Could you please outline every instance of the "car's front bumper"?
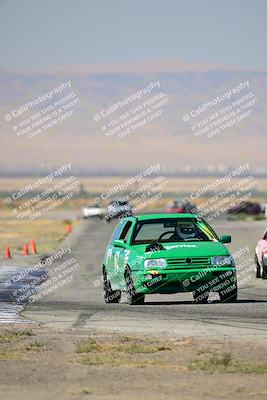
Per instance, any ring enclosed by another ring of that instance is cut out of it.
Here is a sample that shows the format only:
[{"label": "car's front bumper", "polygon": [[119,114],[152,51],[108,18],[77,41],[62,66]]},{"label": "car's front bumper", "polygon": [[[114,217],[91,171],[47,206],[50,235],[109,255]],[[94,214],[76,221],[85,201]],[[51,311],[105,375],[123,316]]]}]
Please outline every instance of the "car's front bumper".
[{"label": "car's front bumper", "polygon": [[132,271],[133,282],[136,290],[145,294],[160,293],[168,293],[191,292],[205,285],[205,290],[214,291],[220,291],[236,283],[236,268],[232,266],[225,266],[223,267],[195,268],[189,269],[169,270],[165,269],[159,270],[148,270]]}]

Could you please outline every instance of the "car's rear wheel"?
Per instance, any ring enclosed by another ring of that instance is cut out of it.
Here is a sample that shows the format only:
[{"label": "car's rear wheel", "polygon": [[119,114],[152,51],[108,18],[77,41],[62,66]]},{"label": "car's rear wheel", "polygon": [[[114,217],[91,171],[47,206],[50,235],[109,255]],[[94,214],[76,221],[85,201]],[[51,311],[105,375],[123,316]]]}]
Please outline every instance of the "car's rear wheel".
[{"label": "car's rear wheel", "polygon": [[111,284],[109,278],[108,280],[107,273],[105,267],[103,267],[103,293],[104,299],[106,303],[119,303],[121,298],[121,291],[117,290],[116,291],[112,290]]},{"label": "car's rear wheel", "polygon": [[128,304],[131,305],[140,305],[144,304],[145,299],[145,295],[143,294],[137,293],[133,283],[133,280],[131,274],[131,272],[128,268],[125,272],[125,279],[126,289]]},{"label": "car's rear wheel", "polygon": [[219,292],[220,300],[221,302],[226,303],[235,302],[237,300],[237,296],[238,292],[237,285],[234,285],[234,286],[230,292],[224,293],[224,291]]},{"label": "car's rear wheel", "polygon": [[192,293],[193,295],[194,302],[198,304],[206,304],[208,301],[209,295],[209,291],[199,292],[197,290]]},{"label": "car's rear wheel", "polygon": [[261,278],[263,279],[267,279],[267,267],[262,264],[261,273]]},{"label": "car's rear wheel", "polygon": [[261,268],[258,261],[256,254],[255,256],[255,265],[256,263],[255,270],[255,274],[256,278],[261,278]]}]

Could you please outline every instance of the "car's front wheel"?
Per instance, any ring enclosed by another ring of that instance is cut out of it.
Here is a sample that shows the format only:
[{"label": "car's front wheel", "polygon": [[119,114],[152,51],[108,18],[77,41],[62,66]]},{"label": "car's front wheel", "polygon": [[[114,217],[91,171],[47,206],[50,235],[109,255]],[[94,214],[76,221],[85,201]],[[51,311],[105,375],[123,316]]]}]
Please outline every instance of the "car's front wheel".
[{"label": "car's front wheel", "polygon": [[140,305],[144,304],[145,299],[145,295],[136,292],[131,274],[131,272],[128,268],[125,272],[125,279],[126,289],[128,304],[133,305]]},{"label": "car's front wheel", "polygon": [[220,300],[220,301],[225,303],[234,302],[237,300],[237,294],[238,292],[237,285],[234,285],[232,289],[231,290],[227,292],[223,291],[219,292]]},{"label": "car's front wheel", "polygon": [[202,292],[198,292],[196,289],[192,294],[193,294],[193,298],[195,303],[200,304],[206,304],[208,301],[209,295],[209,291]]},{"label": "car's front wheel", "polygon": [[109,278],[108,280],[107,273],[105,267],[103,267],[103,293],[104,299],[106,303],[119,303],[121,298],[121,291],[117,290],[116,291],[112,290],[111,284]]}]

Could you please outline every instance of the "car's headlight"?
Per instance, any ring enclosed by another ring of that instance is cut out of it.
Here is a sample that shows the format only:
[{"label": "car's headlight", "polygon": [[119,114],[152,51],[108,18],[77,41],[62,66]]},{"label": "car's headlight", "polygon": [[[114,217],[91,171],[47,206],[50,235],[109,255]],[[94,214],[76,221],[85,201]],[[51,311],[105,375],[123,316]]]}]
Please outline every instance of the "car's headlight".
[{"label": "car's headlight", "polygon": [[158,258],[160,259],[148,259],[144,261],[144,268],[151,268],[156,267],[163,268],[167,266],[166,260],[162,258]]},{"label": "car's headlight", "polygon": [[232,256],[216,256],[211,258],[211,264],[217,266],[235,266],[235,264],[234,260]]}]

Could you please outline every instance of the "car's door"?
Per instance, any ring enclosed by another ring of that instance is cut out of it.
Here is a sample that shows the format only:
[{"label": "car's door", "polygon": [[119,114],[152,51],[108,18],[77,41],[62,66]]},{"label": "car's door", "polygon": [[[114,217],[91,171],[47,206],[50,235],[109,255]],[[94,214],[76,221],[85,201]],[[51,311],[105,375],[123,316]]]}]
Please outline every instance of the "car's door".
[{"label": "car's door", "polygon": [[[114,260],[114,270],[116,271],[116,275],[117,283],[119,289],[122,290],[125,288],[125,283],[124,274],[125,270],[128,260],[130,252],[130,249],[126,247],[127,248],[116,248]],[[131,231],[132,225],[132,221],[128,220],[122,230],[120,234],[119,239],[124,241],[126,245],[128,241],[129,235]]]},{"label": "car's door", "polygon": [[124,250],[125,249],[120,249],[114,246],[114,241],[120,238],[120,236],[127,222],[126,220],[122,220],[116,227],[111,237],[106,250],[105,259],[104,263],[107,271],[108,277],[112,285],[112,288],[115,289],[117,288],[119,279],[118,276],[118,268],[119,262],[118,260],[120,256],[120,250]]}]

